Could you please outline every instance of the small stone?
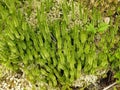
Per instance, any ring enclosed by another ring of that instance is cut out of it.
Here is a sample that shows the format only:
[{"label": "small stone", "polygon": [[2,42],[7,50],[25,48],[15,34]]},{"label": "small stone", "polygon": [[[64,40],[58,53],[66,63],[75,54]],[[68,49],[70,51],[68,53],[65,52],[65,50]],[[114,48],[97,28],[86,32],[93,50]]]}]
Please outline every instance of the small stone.
[{"label": "small stone", "polygon": [[110,20],[110,17],[105,17],[104,20],[105,23],[108,24],[109,24]]}]

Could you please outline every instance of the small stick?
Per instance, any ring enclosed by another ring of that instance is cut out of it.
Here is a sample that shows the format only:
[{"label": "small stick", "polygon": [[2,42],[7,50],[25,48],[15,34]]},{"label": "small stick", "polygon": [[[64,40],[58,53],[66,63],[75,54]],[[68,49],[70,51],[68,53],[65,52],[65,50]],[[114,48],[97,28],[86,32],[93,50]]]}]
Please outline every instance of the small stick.
[{"label": "small stick", "polygon": [[114,82],[114,83],[104,88],[103,90],[107,90],[118,83]]}]

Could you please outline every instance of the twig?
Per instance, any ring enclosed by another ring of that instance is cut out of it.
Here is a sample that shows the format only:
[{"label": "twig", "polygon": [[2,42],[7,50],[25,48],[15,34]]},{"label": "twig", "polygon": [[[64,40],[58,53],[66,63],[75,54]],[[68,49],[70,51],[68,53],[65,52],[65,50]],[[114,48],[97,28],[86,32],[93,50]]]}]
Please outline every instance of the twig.
[{"label": "twig", "polygon": [[114,83],[110,85],[103,89],[103,90],[107,90],[118,83],[115,82]]}]

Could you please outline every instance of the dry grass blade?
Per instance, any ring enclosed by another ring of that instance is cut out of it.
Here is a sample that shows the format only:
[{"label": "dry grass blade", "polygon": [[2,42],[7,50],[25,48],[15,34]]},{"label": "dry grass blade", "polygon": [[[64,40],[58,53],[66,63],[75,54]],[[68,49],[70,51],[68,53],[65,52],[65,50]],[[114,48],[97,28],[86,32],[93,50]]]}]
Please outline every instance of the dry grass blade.
[{"label": "dry grass blade", "polygon": [[117,84],[115,81],[113,84],[111,84],[103,89],[103,90],[107,90]]}]

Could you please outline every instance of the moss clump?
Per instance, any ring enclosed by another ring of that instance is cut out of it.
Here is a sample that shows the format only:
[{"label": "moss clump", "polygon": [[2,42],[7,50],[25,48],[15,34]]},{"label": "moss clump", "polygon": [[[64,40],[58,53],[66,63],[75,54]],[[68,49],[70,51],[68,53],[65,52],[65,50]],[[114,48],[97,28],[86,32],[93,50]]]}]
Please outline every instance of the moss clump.
[{"label": "moss clump", "polygon": [[[96,75],[96,72],[100,70],[106,70],[110,68],[117,71],[119,70],[120,49],[119,44],[120,44],[119,39],[119,29],[118,22],[120,18],[119,14],[114,21],[106,22],[102,19],[102,15],[99,8],[93,7],[90,9],[84,6],[83,4],[76,1],[65,1],[60,3],[56,1],[50,0],[48,2],[40,1],[40,7],[36,10],[34,19],[36,21],[34,26],[26,19],[25,12],[29,17],[32,12],[31,7],[32,9],[31,2],[26,12],[21,11],[21,2],[17,0],[13,0],[10,2],[6,2],[6,0],[0,2],[1,11],[0,16],[0,23],[2,27],[0,29],[0,62],[13,70],[17,71],[18,70],[22,70],[27,76],[28,80],[34,83],[39,82],[43,82],[47,83],[50,87],[60,87],[62,90],[69,89],[72,84],[76,79],[80,78],[82,74],[92,74]],[[54,17],[50,16],[52,13],[51,8],[55,10],[60,10],[60,13],[54,13],[55,14],[61,14]],[[57,4],[59,6],[56,6],[56,2]]]}]

